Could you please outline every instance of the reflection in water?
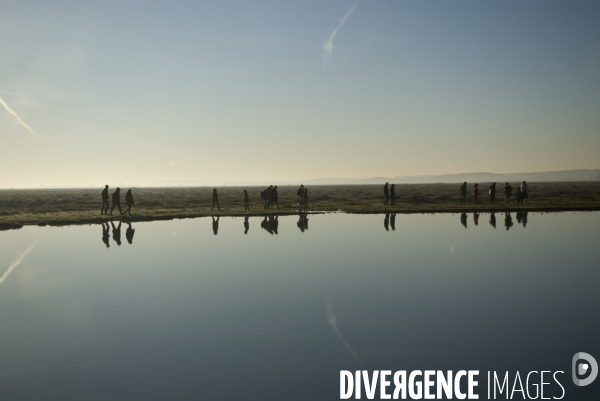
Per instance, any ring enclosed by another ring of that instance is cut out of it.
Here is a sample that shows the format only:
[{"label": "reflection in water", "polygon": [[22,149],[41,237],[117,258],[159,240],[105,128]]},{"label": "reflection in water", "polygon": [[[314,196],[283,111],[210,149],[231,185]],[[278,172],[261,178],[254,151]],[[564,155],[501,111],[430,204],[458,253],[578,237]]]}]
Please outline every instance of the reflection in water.
[{"label": "reflection in water", "polygon": [[131,223],[127,221],[128,227],[126,231],[126,238],[129,244],[132,244],[133,238],[135,233],[135,229],[133,229]]},{"label": "reflection in water", "polygon": [[355,360],[362,361],[357,353],[352,347],[350,343],[346,340],[339,329],[337,325],[337,317],[334,312],[331,302],[328,299],[326,302],[326,309],[328,324],[331,326],[339,340],[341,341],[345,348],[347,348],[350,353]]},{"label": "reflection in water", "polygon": [[108,223],[102,223],[103,234],[102,239],[108,249],[109,245],[110,247],[109,241],[110,237],[109,230],[110,229]]},{"label": "reflection in water", "polygon": [[475,225],[477,226],[478,224],[478,222],[480,214],[478,213],[473,213],[473,220]]},{"label": "reflection in water", "polygon": [[460,217],[461,224],[466,228],[467,228],[467,215],[466,213],[462,213]]},{"label": "reflection in water", "polygon": [[116,228],[114,224],[111,220],[112,229],[112,233],[113,239],[118,245],[119,247],[121,244],[121,221],[119,221],[119,223],[117,227]]},{"label": "reflection in water", "polygon": [[512,218],[510,212],[506,212],[505,215],[505,225],[507,232],[513,225]]},{"label": "reflection in water", "polygon": [[384,222],[384,226],[386,231],[389,231],[389,222],[390,214],[388,213],[385,214]]},{"label": "reflection in water", "polygon": [[517,212],[516,217],[518,223],[523,225],[523,227],[526,227],[527,225],[528,212],[526,211],[522,212]]},{"label": "reflection in water", "polygon": [[6,280],[6,279],[12,272],[22,261],[34,248],[36,244],[34,241],[20,256],[15,262],[13,262],[2,276],[0,276],[0,284]]},{"label": "reflection in water", "polygon": [[217,216],[216,221],[214,216],[212,216],[212,227],[214,235],[216,235],[218,234],[219,222],[219,216]]},{"label": "reflection in water", "polygon": [[[396,213],[391,213],[390,222],[391,227],[394,232],[395,230],[395,225]],[[393,187],[393,184],[392,185]]]},{"label": "reflection in water", "polygon": [[244,234],[247,234],[249,230],[249,216],[245,216],[244,223],[244,230],[245,228]]},{"label": "reflection in water", "polygon": [[495,214],[493,211],[490,216],[489,221],[490,225],[492,225],[495,229],[496,227],[496,219]]},{"label": "reflection in water", "polygon": [[306,213],[303,213],[299,214],[299,219],[297,223],[298,228],[300,229],[302,233],[306,230],[308,230],[308,220],[309,220]]},{"label": "reflection in water", "polygon": [[270,217],[265,216],[263,221],[261,223],[261,227],[271,234],[271,235],[276,234],[277,236],[278,232],[278,216],[268,216]]}]

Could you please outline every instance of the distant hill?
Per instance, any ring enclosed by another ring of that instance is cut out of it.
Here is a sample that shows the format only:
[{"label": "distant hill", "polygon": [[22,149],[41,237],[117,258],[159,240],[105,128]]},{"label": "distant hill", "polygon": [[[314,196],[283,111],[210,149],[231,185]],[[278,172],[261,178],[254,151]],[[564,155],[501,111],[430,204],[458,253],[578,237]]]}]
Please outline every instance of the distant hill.
[{"label": "distant hill", "polygon": [[600,181],[600,169],[594,169],[592,170],[568,170],[544,172],[530,172],[503,174],[485,172],[481,172],[457,174],[433,175],[409,176],[383,177],[376,177],[361,179],[332,178],[305,180],[304,182],[309,185],[329,185],[344,184],[349,185],[372,184],[381,184],[382,182],[399,183],[461,183],[465,181],[470,182],[512,182],[517,181],[546,182],[583,181]]}]

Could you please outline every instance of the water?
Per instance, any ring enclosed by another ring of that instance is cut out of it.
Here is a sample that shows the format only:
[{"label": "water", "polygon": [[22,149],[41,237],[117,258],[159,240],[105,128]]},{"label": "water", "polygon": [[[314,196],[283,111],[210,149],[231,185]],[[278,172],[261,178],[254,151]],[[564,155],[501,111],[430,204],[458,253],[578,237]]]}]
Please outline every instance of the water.
[{"label": "water", "polygon": [[560,378],[569,399],[597,399],[600,394],[599,380],[589,386],[576,388],[571,381],[571,357],[580,350],[600,358],[598,231],[600,213],[529,214],[526,219],[513,213],[507,231],[504,214],[496,214],[496,229],[489,223],[489,214],[480,215],[476,226],[473,215],[349,215],[338,214],[278,217],[277,222],[251,217],[246,235],[243,218],[221,217],[216,228],[210,218],[133,224],[134,234],[122,225],[120,247],[110,232],[105,245],[101,225],[62,228],[32,227],[0,233],[0,395],[7,400],[172,400],[339,400],[339,370],[480,369],[480,399],[486,399],[486,371],[565,371]]}]

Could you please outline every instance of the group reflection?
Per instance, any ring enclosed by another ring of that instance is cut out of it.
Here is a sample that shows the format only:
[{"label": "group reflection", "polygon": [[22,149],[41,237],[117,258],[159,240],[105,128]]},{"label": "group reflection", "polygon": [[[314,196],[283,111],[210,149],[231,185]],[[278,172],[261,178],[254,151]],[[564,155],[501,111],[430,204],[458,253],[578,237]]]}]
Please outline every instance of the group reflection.
[{"label": "group reflection", "polygon": [[[127,225],[125,236],[128,243],[132,246],[135,233],[135,229],[130,221],[126,221],[122,222],[118,221],[110,221],[101,223],[102,229],[102,241],[107,249],[113,242],[120,246],[122,242],[121,239],[121,228],[123,223]],[[262,220],[260,226],[267,232],[272,235],[278,235],[279,221],[279,215],[265,215]],[[383,223],[385,231],[387,232],[396,230],[396,213],[385,213]],[[298,220],[296,224],[299,230],[303,233],[308,230],[309,217],[308,213],[298,213]],[[517,224],[527,228],[528,220],[528,211],[518,211],[516,215]],[[504,226],[508,232],[514,225],[512,214],[511,212],[504,212]],[[215,236],[218,235],[220,216],[212,216],[212,231]],[[468,222],[469,218],[468,214],[464,212],[460,214],[460,223],[465,229],[468,228]],[[495,211],[489,214],[489,223],[495,230],[497,227],[497,219]],[[251,216],[245,216],[243,222],[244,229],[243,234],[247,235],[250,228],[249,220]],[[474,226],[478,227],[481,213],[474,212],[472,216]]]}]

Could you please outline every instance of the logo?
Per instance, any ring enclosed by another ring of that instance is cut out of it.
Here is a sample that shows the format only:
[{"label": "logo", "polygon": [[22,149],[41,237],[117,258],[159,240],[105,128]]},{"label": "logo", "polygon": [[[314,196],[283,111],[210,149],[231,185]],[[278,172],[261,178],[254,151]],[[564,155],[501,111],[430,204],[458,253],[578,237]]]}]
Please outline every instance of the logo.
[{"label": "logo", "polygon": [[[580,386],[586,386],[592,383],[596,378],[598,374],[598,365],[596,360],[590,354],[583,352],[578,352],[573,356],[572,363],[572,378],[575,385]],[[578,378],[586,375],[588,375],[587,378],[581,379]]]}]

